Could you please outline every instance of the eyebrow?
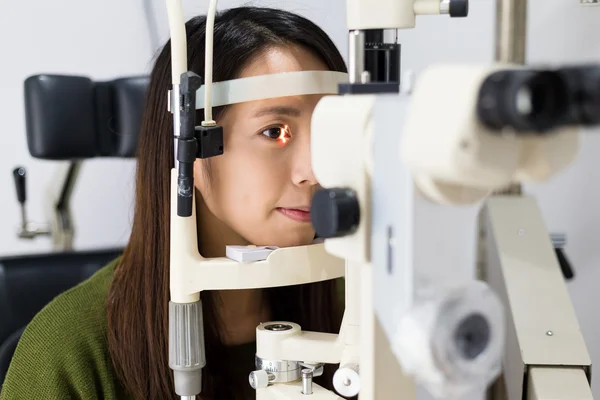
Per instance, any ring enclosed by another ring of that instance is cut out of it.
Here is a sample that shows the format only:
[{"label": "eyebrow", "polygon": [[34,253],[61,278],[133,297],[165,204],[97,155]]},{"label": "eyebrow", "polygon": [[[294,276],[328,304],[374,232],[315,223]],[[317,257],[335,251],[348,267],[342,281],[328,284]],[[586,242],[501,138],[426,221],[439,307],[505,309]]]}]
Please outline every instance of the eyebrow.
[{"label": "eyebrow", "polygon": [[274,114],[280,116],[299,117],[302,113],[300,109],[293,107],[277,106],[269,107],[260,109],[254,114],[254,118],[262,117],[262,116]]}]

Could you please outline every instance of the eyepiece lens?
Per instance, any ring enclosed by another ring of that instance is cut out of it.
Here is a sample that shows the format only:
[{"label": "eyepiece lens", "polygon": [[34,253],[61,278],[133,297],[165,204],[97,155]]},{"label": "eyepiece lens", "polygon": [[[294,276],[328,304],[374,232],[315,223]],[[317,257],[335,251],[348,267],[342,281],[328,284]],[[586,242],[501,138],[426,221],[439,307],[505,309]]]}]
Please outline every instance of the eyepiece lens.
[{"label": "eyepiece lens", "polygon": [[540,133],[556,127],[564,121],[564,117],[568,112],[569,103],[567,85],[559,74],[549,71],[510,70],[496,72],[487,78],[480,89],[478,107],[478,114],[483,124],[495,130],[501,130],[506,127],[510,127],[519,132],[536,132]]}]

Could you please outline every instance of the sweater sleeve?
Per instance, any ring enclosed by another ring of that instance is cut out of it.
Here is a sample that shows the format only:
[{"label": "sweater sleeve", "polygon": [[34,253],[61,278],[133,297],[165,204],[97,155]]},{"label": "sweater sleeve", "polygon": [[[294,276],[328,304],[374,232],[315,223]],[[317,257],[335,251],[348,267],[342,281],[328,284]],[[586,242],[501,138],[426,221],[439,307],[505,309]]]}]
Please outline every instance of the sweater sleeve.
[{"label": "sweater sleeve", "polygon": [[87,281],[59,296],[38,313],[24,331],[14,355],[0,394],[0,400],[35,399],[61,400],[70,399],[78,400],[113,399],[124,398],[114,375],[106,343],[106,314],[104,304],[109,284],[109,268],[105,267]]}]

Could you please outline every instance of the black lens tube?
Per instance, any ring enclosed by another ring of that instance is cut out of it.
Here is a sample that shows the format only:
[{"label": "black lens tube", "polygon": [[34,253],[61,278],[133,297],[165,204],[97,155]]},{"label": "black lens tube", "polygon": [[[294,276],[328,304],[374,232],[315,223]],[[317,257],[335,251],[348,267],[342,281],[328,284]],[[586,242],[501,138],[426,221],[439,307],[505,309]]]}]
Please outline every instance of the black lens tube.
[{"label": "black lens tube", "polygon": [[583,66],[564,67],[558,71],[568,84],[571,97],[573,100],[570,109],[570,114],[573,123],[588,126],[593,126],[600,125],[600,66],[596,65],[581,65]]},{"label": "black lens tube", "polygon": [[491,130],[500,131],[506,128],[510,128],[520,133],[534,133],[541,134],[565,124],[569,119],[569,106],[571,102],[567,82],[561,74],[555,71],[543,70],[503,70],[491,74],[485,79],[480,88],[477,103],[477,113],[481,122]]}]

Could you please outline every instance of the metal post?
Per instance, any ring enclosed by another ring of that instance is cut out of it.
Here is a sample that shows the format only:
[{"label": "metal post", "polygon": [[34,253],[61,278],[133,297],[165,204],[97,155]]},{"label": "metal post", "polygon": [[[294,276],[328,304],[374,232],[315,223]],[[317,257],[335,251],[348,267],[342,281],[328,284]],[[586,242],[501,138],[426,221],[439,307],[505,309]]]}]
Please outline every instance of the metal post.
[{"label": "metal post", "polygon": [[[496,15],[496,51],[495,58],[497,62],[524,65],[526,58],[527,9],[527,0],[497,0]],[[521,185],[515,184],[500,192],[500,194],[519,195],[523,192]]]},{"label": "metal post", "polygon": [[[495,62],[524,65],[526,61],[527,19],[527,0],[496,0],[496,25],[495,48]],[[487,280],[486,266],[487,252],[486,243],[485,208],[482,208],[478,223],[478,236],[476,272],[479,279]],[[489,389],[487,395],[488,400],[505,400],[507,396],[503,374]],[[494,194],[520,196],[522,192],[522,186],[518,184],[513,184],[503,190]]]},{"label": "metal post", "polygon": [[[495,46],[496,50],[495,57],[496,62],[503,63],[508,63],[521,65],[525,64],[526,55],[527,25],[527,0],[497,0],[496,5],[496,27]],[[479,219],[478,234],[477,263],[477,278],[486,280],[485,265],[485,228],[481,222],[484,218],[481,215]],[[522,195],[522,188],[520,184],[513,184],[505,189],[497,192],[494,194],[509,195]]]},{"label": "metal post", "polygon": [[527,11],[527,0],[497,0],[496,19],[496,61],[509,63],[524,64],[526,56]]},{"label": "metal post", "polygon": [[349,32],[349,66],[348,70],[349,74],[349,83],[357,83],[361,81],[361,77],[364,70],[365,35],[365,31],[354,30]]}]

